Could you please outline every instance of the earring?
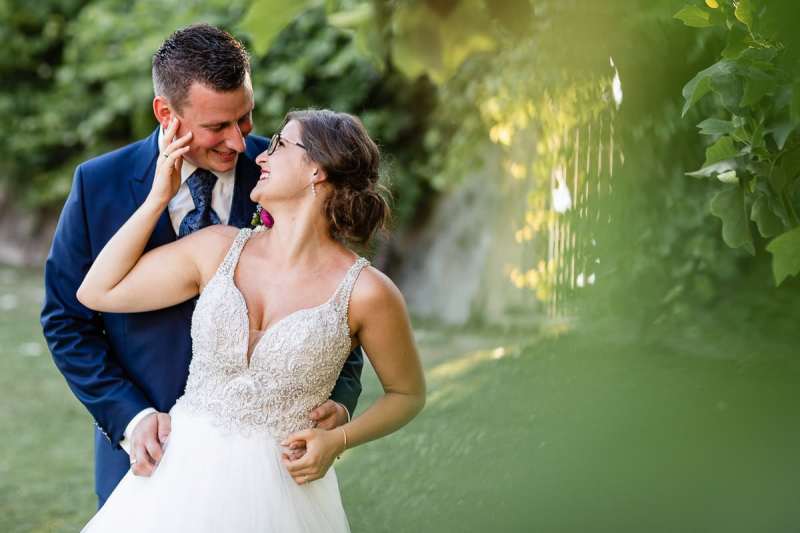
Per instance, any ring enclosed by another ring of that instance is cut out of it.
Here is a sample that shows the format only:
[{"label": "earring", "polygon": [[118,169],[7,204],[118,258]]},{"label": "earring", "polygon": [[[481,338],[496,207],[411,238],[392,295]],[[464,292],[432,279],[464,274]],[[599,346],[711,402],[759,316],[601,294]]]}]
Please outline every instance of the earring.
[{"label": "earring", "polygon": [[315,182],[312,182],[311,185],[312,192],[315,197],[317,194],[315,186]]}]

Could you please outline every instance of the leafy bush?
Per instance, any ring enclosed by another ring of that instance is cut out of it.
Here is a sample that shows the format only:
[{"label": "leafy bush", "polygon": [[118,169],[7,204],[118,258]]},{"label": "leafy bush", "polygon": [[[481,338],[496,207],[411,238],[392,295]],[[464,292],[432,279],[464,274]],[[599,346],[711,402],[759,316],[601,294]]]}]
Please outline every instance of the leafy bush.
[{"label": "leafy bush", "polygon": [[723,184],[711,202],[711,212],[723,221],[723,239],[730,247],[740,247],[753,255],[758,244],[753,234],[756,230],[763,239],[772,239],[765,248],[773,254],[773,270],[776,284],[780,284],[787,276],[800,272],[800,136],[797,129],[800,124],[800,42],[795,26],[800,14],[800,5],[791,0],[706,0],[705,5],[689,4],[674,15],[688,26],[724,32],[725,44],[717,61],[695,75],[683,88],[683,115],[708,95],[713,95],[710,104],[705,107],[707,117],[696,126],[711,139],[702,168],[688,175],[700,178],[715,178]]}]

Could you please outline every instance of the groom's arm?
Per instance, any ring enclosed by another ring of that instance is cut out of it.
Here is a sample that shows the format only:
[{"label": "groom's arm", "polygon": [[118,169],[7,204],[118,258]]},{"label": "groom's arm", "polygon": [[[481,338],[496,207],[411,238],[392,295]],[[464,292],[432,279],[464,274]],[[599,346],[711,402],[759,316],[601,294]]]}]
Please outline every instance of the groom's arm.
[{"label": "groom's arm", "polygon": [[348,410],[348,419],[351,417],[355,410],[362,388],[360,379],[363,366],[363,352],[361,347],[357,347],[348,357],[338,378],[331,395],[331,399],[343,405]]},{"label": "groom's arm", "polygon": [[115,447],[119,447],[127,425],[137,414],[150,407],[150,403],[139,388],[128,380],[123,370],[110,355],[110,347],[101,315],[85,307],[77,301],[75,294],[91,264],[93,258],[86,216],[82,168],[78,167],[73,181],[73,185],[60,217],[45,268],[45,300],[41,315],[43,331],[54,360],[75,395],[93,416],[97,425]]}]

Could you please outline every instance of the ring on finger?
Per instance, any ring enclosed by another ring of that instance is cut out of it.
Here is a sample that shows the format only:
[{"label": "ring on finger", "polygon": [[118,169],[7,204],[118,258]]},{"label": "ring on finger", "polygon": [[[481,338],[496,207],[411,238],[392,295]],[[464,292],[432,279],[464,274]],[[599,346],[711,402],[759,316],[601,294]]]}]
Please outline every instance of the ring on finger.
[{"label": "ring on finger", "polygon": [[170,154],[165,152],[164,154],[163,152],[163,155],[166,160],[167,157],[168,159]]}]

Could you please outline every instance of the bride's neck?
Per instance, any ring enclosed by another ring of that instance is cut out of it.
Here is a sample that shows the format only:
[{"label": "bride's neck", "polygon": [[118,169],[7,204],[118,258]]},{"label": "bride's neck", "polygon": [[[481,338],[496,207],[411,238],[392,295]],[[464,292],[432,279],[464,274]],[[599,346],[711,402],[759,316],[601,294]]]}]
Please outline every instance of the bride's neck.
[{"label": "bride's neck", "polygon": [[268,210],[274,219],[274,226],[267,230],[263,240],[266,254],[272,262],[285,266],[313,265],[322,260],[332,246],[337,244],[330,234],[330,227],[327,221],[320,212],[319,207],[310,205],[292,209],[282,209],[274,207]]}]

